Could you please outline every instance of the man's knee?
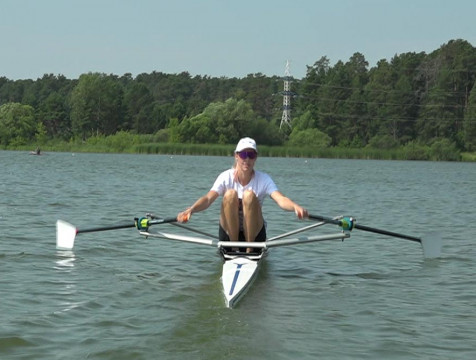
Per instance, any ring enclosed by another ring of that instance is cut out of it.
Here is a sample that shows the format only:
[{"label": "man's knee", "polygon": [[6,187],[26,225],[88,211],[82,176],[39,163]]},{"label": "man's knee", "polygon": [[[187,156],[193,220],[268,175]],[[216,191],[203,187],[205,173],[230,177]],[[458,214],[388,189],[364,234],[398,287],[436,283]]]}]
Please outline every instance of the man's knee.
[{"label": "man's knee", "polygon": [[243,200],[243,206],[248,207],[253,206],[258,200],[254,192],[253,191],[248,189],[248,190],[245,191],[244,190],[242,202]]},{"label": "man's knee", "polygon": [[223,202],[226,203],[238,202],[238,195],[235,189],[228,189],[225,193],[223,197]]}]

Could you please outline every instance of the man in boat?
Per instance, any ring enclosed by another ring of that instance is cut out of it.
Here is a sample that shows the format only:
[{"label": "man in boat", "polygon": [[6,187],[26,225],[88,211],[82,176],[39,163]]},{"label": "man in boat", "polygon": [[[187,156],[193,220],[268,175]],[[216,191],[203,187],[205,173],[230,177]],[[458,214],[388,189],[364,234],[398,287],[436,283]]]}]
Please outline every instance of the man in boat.
[{"label": "man in boat", "polygon": [[[262,213],[262,205],[264,200],[268,195],[283,209],[287,211],[294,211],[299,219],[308,217],[308,211],[281,193],[269,175],[263,172],[254,169],[258,154],[256,141],[246,136],[238,142],[234,154],[234,164],[232,168],[223,172],[218,176],[209,192],[197,200],[194,204],[178,214],[177,218],[178,222],[187,222],[193,213],[206,210],[219,196],[223,196],[220,213],[219,230],[219,240],[224,241],[266,241],[266,228]],[[248,248],[246,252],[251,252],[253,248]]]}]

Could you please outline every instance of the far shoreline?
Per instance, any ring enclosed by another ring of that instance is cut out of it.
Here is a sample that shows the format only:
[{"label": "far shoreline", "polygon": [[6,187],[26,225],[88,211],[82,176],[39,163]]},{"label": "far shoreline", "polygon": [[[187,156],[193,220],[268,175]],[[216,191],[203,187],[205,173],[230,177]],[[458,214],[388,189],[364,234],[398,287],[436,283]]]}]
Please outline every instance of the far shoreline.
[{"label": "far shoreline", "polygon": [[[424,161],[476,162],[476,153],[463,152],[459,153],[451,152],[447,149],[436,151],[430,147],[426,146],[401,147],[392,149],[358,148],[326,147],[327,148],[305,147],[273,146],[263,145],[259,147],[259,157],[306,158],[351,159],[386,160]],[[137,143],[126,146],[122,144],[113,144],[109,141],[102,140],[93,143],[85,142],[69,142],[53,141],[55,143],[40,145],[41,154],[56,152],[89,153],[114,153],[172,155],[221,156],[229,156],[233,153],[234,145],[173,143],[156,142],[152,143]],[[29,153],[39,145],[29,144],[27,145],[9,146],[1,150],[22,151]]]}]

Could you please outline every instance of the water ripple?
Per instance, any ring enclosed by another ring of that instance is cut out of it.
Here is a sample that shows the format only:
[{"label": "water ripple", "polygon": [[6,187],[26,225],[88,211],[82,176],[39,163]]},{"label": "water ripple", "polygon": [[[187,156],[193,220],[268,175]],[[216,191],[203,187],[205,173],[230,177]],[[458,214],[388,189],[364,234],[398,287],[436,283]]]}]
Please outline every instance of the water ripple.
[{"label": "water ripple", "polygon": [[[472,209],[476,199],[476,169],[472,164],[359,161],[316,159],[259,159],[259,167],[272,175],[282,192],[316,213],[353,215],[362,224],[419,236],[430,230],[440,232],[444,241],[441,259],[423,259],[420,244],[354,230],[350,240],[271,249],[253,286],[234,310],[225,309],[220,280],[222,262],[213,248],[140,237],[134,229],[78,234],[73,251],[56,251],[54,222],[60,218],[83,228],[127,222],[148,211],[167,217],[173,215],[208,190],[218,170],[232,165],[228,157],[202,157],[78,154],[57,154],[21,161],[21,153],[0,151],[1,167],[9,170],[0,172],[0,292],[2,296],[0,318],[0,354],[2,359],[182,359],[186,357],[200,359],[472,359],[476,357],[476,317],[473,310],[476,299],[476,251],[471,239]],[[270,237],[299,227],[304,224],[278,208],[269,198],[263,205]],[[206,212],[194,215],[191,225],[207,232],[215,232],[220,204],[215,204]],[[196,174],[193,185],[187,191],[177,190],[177,184],[191,173]],[[38,188],[28,181],[32,174],[51,186]],[[324,231],[337,231],[330,224]],[[171,233],[178,229],[163,225]]]}]

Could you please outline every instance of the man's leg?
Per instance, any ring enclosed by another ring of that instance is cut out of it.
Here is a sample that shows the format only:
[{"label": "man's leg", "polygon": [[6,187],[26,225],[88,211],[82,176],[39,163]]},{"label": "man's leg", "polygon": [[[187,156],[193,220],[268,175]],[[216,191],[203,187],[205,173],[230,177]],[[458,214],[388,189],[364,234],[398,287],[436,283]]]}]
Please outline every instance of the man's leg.
[{"label": "man's leg", "polygon": [[[251,242],[255,241],[256,237],[264,225],[261,207],[258,199],[252,190],[248,190],[244,192],[242,201],[243,207],[243,228],[246,241]],[[251,252],[255,249],[251,248],[247,248],[247,252]]]},{"label": "man's leg", "polygon": [[231,241],[238,241],[239,233],[239,201],[237,193],[235,190],[230,189],[225,192],[221,207],[220,224],[225,231],[228,235]]}]

